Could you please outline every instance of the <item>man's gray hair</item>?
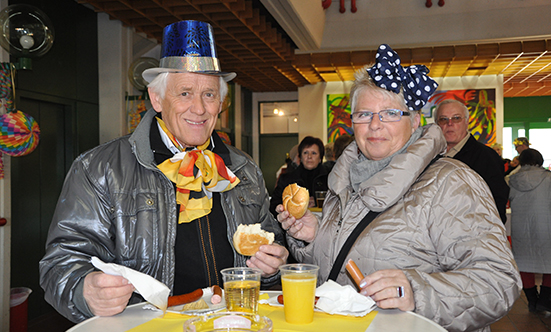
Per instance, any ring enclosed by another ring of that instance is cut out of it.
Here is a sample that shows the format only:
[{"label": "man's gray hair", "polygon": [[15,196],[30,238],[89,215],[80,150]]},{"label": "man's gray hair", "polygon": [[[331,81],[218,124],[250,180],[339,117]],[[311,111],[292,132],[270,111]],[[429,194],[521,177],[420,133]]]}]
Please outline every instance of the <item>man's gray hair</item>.
[{"label": "man's gray hair", "polygon": [[[161,99],[164,99],[167,87],[168,76],[169,72],[164,72],[166,73],[161,73],[157,75],[157,76],[153,81],[148,84],[148,88],[152,88],[153,92],[159,95]],[[223,102],[228,92],[228,85],[224,80],[222,76],[219,76],[219,81],[220,89],[219,87],[220,102]]]},{"label": "man's gray hair", "polygon": [[463,109],[465,118],[468,123],[469,119],[469,111],[466,105],[463,103],[457,100],[453,99],[446,99],[437,105],[435,109],[435,118],[437,122],[439,115],[439,111],[442,106],[448,104],[456,104],[460,106]]}]

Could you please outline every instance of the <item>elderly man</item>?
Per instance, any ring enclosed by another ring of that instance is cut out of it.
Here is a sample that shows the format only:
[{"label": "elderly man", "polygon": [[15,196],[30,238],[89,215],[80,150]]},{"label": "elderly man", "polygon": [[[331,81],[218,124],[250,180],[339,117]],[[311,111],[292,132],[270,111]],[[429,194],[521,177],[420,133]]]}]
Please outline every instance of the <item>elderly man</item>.
[{"label": "elderly man", "polygon": [[142,74],[149,83],[149,92],[153,108],[148,111],[133,134],[119,138],[88,151],[76,159],[66,179],[52,222],[46,245],[46,254],[40,263],[41,286],[45,289],[45,299],[74,323],[95,315],[108,316],[120,313],[128,304],[141,300],[126,279],[95,270],[89,259],[95,255],[105,262],[117,263],[150,275],[165,284],[177,295],[216,284],[222,285],[220,270],[231,266],[247,266],[261,269],[264,286],[278,281],[278,267],[286,261],[288,253],[284,247],[276,244],[262,246],[249,260],[235,251],[231,239],[239,223],[261,223],[262,228],[275,233],[276,242],[283,242],[283,234],[269,210],[269,201],[261,171],[248,155],[223,143],[214,130],[215,124],[227,91],[227,82],[235,77],[235,73],[224,73],[220,71],[215,52],[212,28],[209,24],[195,21],[182,21],[167,26],[164,30],[161,67],[148,69]]},{"label": "elderly man", "polygon": [[506,208],[509,192],[509,188],[504,178],[504,171],[503,162],[499,155],[491,148],[477,141],[468,131],[469,112],[466,106],[462,103],[456,100],[447,99],[436,106],[436,121],[441,128],[447,142],[447,151],[445,156],[460,160],[469,166],[483,178],[490,188],[502,221],[506,223]]}]

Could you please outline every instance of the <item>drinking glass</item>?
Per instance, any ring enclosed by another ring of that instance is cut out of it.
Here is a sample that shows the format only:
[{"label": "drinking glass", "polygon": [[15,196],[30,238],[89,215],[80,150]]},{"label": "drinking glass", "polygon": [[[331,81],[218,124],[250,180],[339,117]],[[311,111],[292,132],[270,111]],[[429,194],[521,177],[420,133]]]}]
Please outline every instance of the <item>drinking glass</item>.
[{"label": "drinking glass", "polygon": [[246,312],[256,314],[258,311],[258,301],[260,290],[261,270],[244,267],[237,267],[233,268],[228,268],[221,271],[224,283],[224,292],[226,303],[226,307],[228,311],[233,311]]},{"label": "drinking glass", "polygon": [[287,264],[280,266],[284,306],[285,319],[287,323],[298,324],[307,324],[313,321],[315,294],[319,266],[308,264]]}]

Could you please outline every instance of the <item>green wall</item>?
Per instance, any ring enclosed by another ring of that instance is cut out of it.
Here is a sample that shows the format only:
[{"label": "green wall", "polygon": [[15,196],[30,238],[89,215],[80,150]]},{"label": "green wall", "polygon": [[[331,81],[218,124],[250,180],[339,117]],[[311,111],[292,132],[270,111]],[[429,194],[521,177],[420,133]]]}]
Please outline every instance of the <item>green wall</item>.
[{"label": "green wall", "polygon": [[549,123],[549,127],[551,127],[551,122],[548,122],[551,117],[551,96],[543,96],[541,97],[526,97],[504,98],[504,120],[505,124],[510,123]]}]

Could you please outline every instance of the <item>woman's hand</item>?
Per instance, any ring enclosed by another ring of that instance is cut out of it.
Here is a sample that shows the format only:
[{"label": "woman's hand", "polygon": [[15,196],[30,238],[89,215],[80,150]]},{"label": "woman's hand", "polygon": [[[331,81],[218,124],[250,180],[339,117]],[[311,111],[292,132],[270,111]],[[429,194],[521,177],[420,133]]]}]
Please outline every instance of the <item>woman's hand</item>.
[{"label": "woman's hand", "polygon": [[390,269],[386,270],[380,270],[365,277],[360,284],[360,293],[366,296],[370,296],[377,304],[378,307],[386,309],[389,308],[397,308],[403,311],[412,311],[415,309],[415,305],[413,291],[410,283],[403,271],[395,269]]},{"label": "woman's hand", "polygon": [[246,261],[247,266],[251,268],[257,268],[263,271],[262,276],[264,277],[268,277],[277,273],[280,266],[286,263],[288,256],[288,250],[284,247],[275,243],[270,245],[262,245],[256,253],[250,259]]},{"label": "woman's hand", "polygon": [[312,242],[315,238],[318,226],[318,221],[316,216],[308,210],[306,212],[303,217],[297,220],[294,217],[290,215],[288,211],[284,210],[283,205],[279,204],[276,208],[276,212],[278,212],[277,219],[281,224],[283,229],[287,231],[288,234],[297,239],[302,240],[308,242]]}]

